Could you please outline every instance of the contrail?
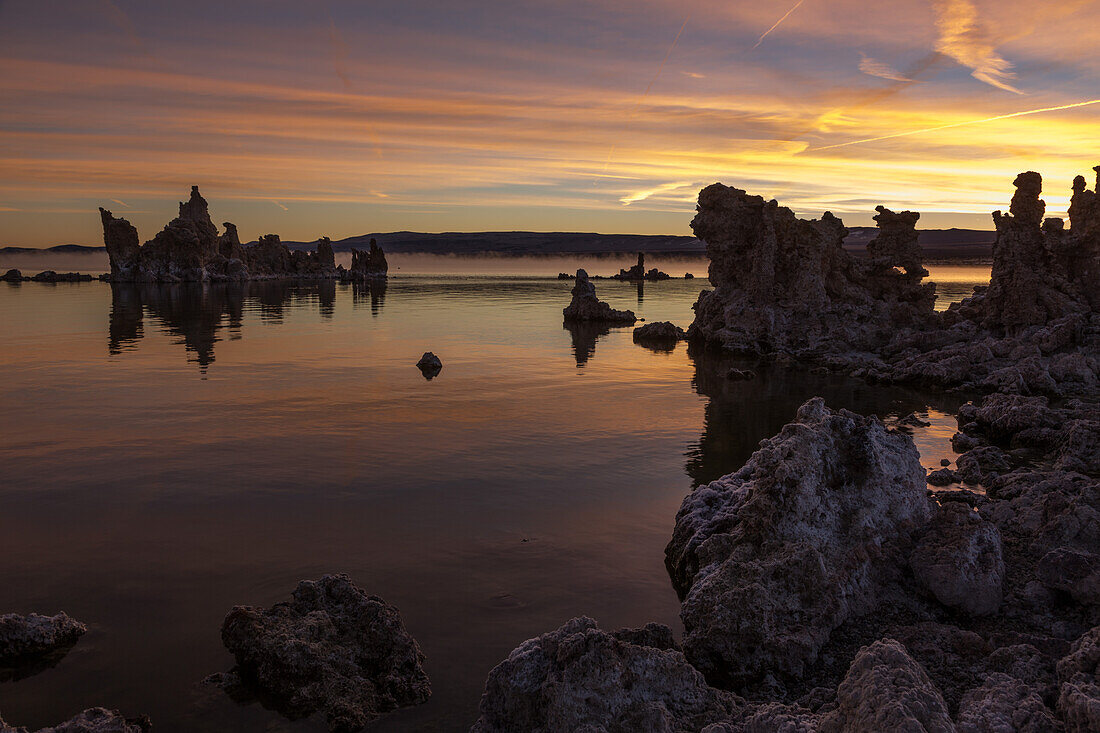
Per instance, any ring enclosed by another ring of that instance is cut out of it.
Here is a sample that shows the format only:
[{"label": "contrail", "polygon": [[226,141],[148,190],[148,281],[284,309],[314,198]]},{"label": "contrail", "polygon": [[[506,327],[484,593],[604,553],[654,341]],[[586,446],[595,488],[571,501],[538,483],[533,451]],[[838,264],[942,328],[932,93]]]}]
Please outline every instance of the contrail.
[{"label": "contrail", "polygon": [[804,0],[798,0],[798,2],[772,26],[760,36],[758,40],[752,48],[753,50],[760,46],[763,40],[770,34],[792,14],[796,10],[803,4]]},{"label": "contrail", "polygon": [[1100,99],[1086,101],[1011,113],[982,119],[972,120],[888,135],[851,141],[808,149],[803,152],[812,152],[892,139],[972,125],[996,121],[1023,116],[1100,104]]}]

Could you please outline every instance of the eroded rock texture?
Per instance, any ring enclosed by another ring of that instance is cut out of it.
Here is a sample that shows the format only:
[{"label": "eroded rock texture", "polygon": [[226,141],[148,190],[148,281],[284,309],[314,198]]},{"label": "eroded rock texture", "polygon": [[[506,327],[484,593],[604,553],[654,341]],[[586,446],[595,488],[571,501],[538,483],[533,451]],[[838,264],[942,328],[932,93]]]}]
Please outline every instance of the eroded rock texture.
[{"label": "eroded rock texture", "polygon": [[702,675],[685,660],[668,628],[653,623],[644,628],[605,632],[591,618],[574,618],[556,630],[525,642],[490,672],[480,706],[480,716],[471,733],[585,731],[613,733],[639,731],[697,731],[708,724],[729,718],[739,701],[733,694],[709,688]]},{"label": "eroded rock texture", "polygon": [[0,664],[13,664],[36,656],[45,655],[72,646],[87,630],[86,626],[62,612],[51,617],[33,613],[25,616],[17,614],[6,614],[0,617]]},{"label": "eroded rock texture", "polygon": [[[57,725],[38,729],[35,733],[147,733],[152,729],[149,719],[144,716],[136,718],[126,718],[117,711],[99,707],[87,709],[70,719]],[[7,724],[0,718],[0,733],[30,733],[26,727],[15,727]]]},{"label": "eroded rock texture", "polygon": [[991,615],[999,609],[1002,598],[1002,585],[1005,569],[1003,560],[1000,534],[993,524],[985,520],[967,504],[960,502],[946,502],[938,511],[910,557],[910,564],[918,580],[940,603],[972,615]]},{"label": "eroded rock texture", "polygon": [[612,323],[627,325],[633,324],[637,319],[633,311],[612,309],[609,304],[597,298],[594,284],[590,280],[587,272],[583,269],[579,269],[576,274],[575,284],[571,291],[572,299],[569,305],[562,310],[565,321],[582,321]]},{"label": "eroded rock texture", "polygon": [[222,628],[223,643],[236,658],[242,680],[273,700],[278,709],[292,719],[322,712],[331,731],[354,731],[394,709],[425,702],[431,694],[430,683],[422,667],[424,657],[414,639],[405,630],[398,611],[377,596],[369,596],[353,584],[346,575],[326,575],[317,581],[301,581],[291,599],[266,610],[238,605],[227,615]]},{"label": "eroded rock texture", "polygon": [[100,208],[105,244],[111,264],[110,279],[115,282],[171,282],[238,281],[254,279],[296,277],[323,278],[337,277],[333,254],[327,239],[320,240],[316,252],[310,253],[292,250],[282,244],[277,235],[266,235],[253,245],[241,245],[235,226],[226,222],[224,233],[220,234],[210,218],[207,202],[193,185],[189,200],[180,203],[178,216],[150,241],[140,245],[137,230],[126,219],[115,218],[110,211]]},{"label": "eroded rock texture", "polygon": [[916,237],[914,226],[918,215],[907,212],[898,215],[883,209],[877,218],[882,232],[869,246],[876,256],[857,260],[841,247],[847,231],[840,219],[828,213],[814,222],[798,219],[791,210],[735,188],[714,184],[702,189],[692,228],[696,236],[706,243],[713,291],[702,293],[695,306],[696,317],[688,334],[718,343],[729,351],[804,356],[873,351],[888,343],[898,328],[930,325],[935,286],[919,284],[924,271],[920,266],[919,248],[915,251],[907,241]]},{"label": "eroded rock texture", "polygon": [[681,616],[685,626],[684,653],[712,682],[741,684],[772,672],[799,675],[839,624],[876,608],[879,587],[904,565],[903,551],[914,532],[928,521],[931,513],[918,455],[909,437],[888,431],[881,421],[842,410],[833,412],[818,397],[802,405],[795,418],[775,437],[765,441],[740,470],[698,488],[685,499],[677,515],[673,538],[666,550],[666,565],[682,599]]},{"label": "eroded rock texture", "polygon": [[689,335],[734,351],[812,359],[875,380],[984,391],[1061,395],[1091,393],[1100,388],[1100,203],[1081,177],[1074,181],[1069,229],[1059,219],[1046,219],[1039,173],[1020,173],[1008,215],[993,214],[997,230],[991,284],[941,314],[933,313],[934,285],[921,282],[926,273],[921,264],[913,211],[896,213],[880,207],[876,219],[881,231],[868,246],[866,259],[849,256],[840,246],[846,232],[840,220],[828,213],[814,221],[798,220],[790,210],[718,183],[701,190],[693,230],[707,245],[713,291],[701,293]]}]

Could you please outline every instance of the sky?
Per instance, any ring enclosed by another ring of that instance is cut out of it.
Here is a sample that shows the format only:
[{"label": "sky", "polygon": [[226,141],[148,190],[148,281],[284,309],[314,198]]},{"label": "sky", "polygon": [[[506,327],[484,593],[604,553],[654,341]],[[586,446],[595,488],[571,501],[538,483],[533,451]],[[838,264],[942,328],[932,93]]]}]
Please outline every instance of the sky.
[{"label": "sky", "polygon": [[326,1],[0,0],[0,245],[101,244],[99,205],[131,220],[147,240],[176,213],[176,205],[198,184],[217,222],[234,221],[246,240],[272,231],[294,241],[398,230],[433,231],[518,230],[688,235],[698,189],[717,180],[771,198],[810,218],[830,209],[850,225],[870,225],[876,204],[923,212],[919,227],[991,228],[990,211],[1006,208],[1018,171],[1042,171],[1050,214],[1064,214],[1072,179],[1100,162],[1100,1],[866,0],[628,0]]}]

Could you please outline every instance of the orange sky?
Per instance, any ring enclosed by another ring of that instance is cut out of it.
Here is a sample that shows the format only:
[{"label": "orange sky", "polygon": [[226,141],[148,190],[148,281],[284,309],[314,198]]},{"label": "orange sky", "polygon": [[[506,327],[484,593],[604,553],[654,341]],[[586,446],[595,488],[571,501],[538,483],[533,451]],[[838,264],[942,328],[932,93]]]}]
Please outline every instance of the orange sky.
[{"label": "orange sky", "polygon": [[[687,234],[696,192],[718,180],[780,201],[808,217],[829,209],[853,225],[868,224],[875,204],[922,211],[921,226],[990,227],[989,211],[1006,207],[1015,173],[1031,168],[1045,173],[1050,211],[1064,213],[1072,177],[1100,163],[1100,3],[957,0],[882,3],[818,0],[768,2],[621,0],[483,0],[475,4],[407,0],[401,4],[253,2],[0,2],[0,245],[99,244],[98,205],[131,219],[147,239],[169,218],[192,184],[199,184],[218,221],[232,220],[247,239],[272,231],[288,239],[338,238],[372,231],[533,229]],[[1016,113],[1076,104],[1080,106],[1007,117]]]}]

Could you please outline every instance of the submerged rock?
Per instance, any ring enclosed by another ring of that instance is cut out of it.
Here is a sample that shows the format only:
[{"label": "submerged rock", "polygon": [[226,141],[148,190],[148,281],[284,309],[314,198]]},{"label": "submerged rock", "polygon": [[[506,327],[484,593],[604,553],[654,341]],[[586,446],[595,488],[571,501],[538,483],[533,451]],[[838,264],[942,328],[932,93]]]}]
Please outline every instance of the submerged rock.
[{"label": "submerged rock", "polygon": [[877,607],[879,586],[905,566],[902,550],[931,514],[918,454],[909,437],[888,431],[880,420],[828,409],[818,397],[800,407],[794,421],[760,447],[740,470],[694,490],[678,511],[673,537],[666,550],[666,566],[681,597],[685,656],[714,683],[742,684],[774,671],[799,676],[837,626]]},{"label": "submerged rock", "polygon": [[[152,728],[149,717],[126,718],[117,711],[99,707],[87,709],[70,719],[57,725],[39,729],[34,733],[148,733]],[[26,727],[13,727],[0,718],[0,733],[30,733]]]},{"label": "submerged rock", "polygon": [[595,291],[595,287],[591,282],[587,273],[584,269],[578,269],[575,284],[571,291],[572,299],[570,303],[563,311],[565,321],[590,321],[595,322],[618,323],[625,325],[633,324],[637,319],[633,311],[612,309],[609,304],[598,299]]},{"label": "submerged rock", "polygon": [[573,618],[557,630],[524,642],[490,672],[480,704],[480,716],[470,733],[585,731],[613,733],[640,731],[688,732],[701,730],[705,725],[730,718],[739,701],[734,695],[708,687],[702,675],[685,660],[667,627],[651,624],[643,628],[605,632],[591,618]]},{"label": "submerged rock", "polygon": [[136,229],[125,219],[115,218],[110,211],[100,208],[105,244],[111,264],[110,280],[114,282],[173,282],[232,281],[279,278],[334,278],[336,273],[332,250],[327,239],[319,240],[316,253],[294,251],[280,242],[278,235],[266,235],[253,245],[241,245],[235,226],[226,222],[224,233],[220,235],[210,217],[207,202],[193,185],[189,200],[179,204],[179,215],[151,240],[142,245]]},{"label": "submerged rock", "polygon": [[412,636],[406,631],[396,608],[356,587],[346,575],[326,575],[317,581],[302,581],[295,590],[291,601],[279,603],[266,610],[244,606],[235,607],[227,616],[222,627],[222,639],[227,649],[235,655],[242,679],[272,698],[280,710],[293,719],[322,711],[331,731],[354,731],[394,709],[427,701],[431,693],[429,680],[422,667],[424,657]]},{"label": "submerged rock", "polygon": [[0,664],[11,664],[37,656],[44,655],[72,646],[88,629],[85,625],[73,619],[62,611],[52,617],[33,613],[26,616],[12,613],[0,616]]}]

